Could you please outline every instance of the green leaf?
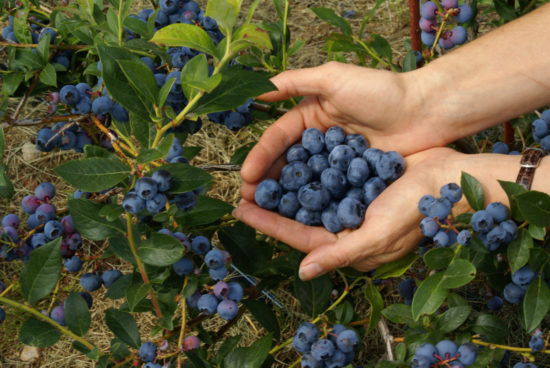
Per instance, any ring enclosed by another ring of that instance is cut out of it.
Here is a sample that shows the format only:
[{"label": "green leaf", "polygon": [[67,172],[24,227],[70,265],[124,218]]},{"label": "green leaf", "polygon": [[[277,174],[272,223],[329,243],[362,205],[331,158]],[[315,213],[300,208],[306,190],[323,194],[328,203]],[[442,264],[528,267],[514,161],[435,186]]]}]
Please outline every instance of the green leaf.
[{"label": "green leaf", "polygon": [[5,197],[3,198],[10,199],[14,194],[14,188],[12,183],[8,175],[8,169],[6,165],[4,164],[0,164],[0,196]]},{"label": "green leaf", "polygon": [[448,266],[454,256],[454,253],[452,249],[447,247],[441,247],[439,248],[433,248],[426,252],[424,256],[424,261],[427,266],[432,269],[440,270]]},{"label": "green leaf", "polygon": [[123,23],[125,28],[127,28],[133,32],[137,33],[138,34],[145,39],[148,40],[152,35],[149,31],[149,30],[146,24],[139,19],[132,17],[127,17],[124,21]]},{"label": "green leaf", "polygon": [[44,84],[55,87],[57,86],[57,77],[55,67],[51,64],[47,64],[44,69],[40,72],[39,80]]},{"label": "green leaf", "polygon": [[524,229],[521,229],[516,239],[510,242],[507,249],[508,261],[510,265],[512,274],[528,263],[529,259],[530,249],[533,248],[533,240],[528,231]]},{"label": "green leaf", "polygon": [[123,298],[126,294],[126,289],[131,285],[133,276],[132,274],[126,274],[121,277],[115,281],[107,291],[105,295],[109,298],[114,300]]},{"label": "green leaf", "polygon": [[221,366],[221,364],[226,356],[230,353],[235,350],[242,337],[241,335],[235,335],[237,336],[232,336],[225,339],[225,340],[221,346],[218,350],[214,357],[214,361],[217,366]]},{"label": "green leaf", "polygon": [[137,250],[138,255],[145,264],[156,266],[168,266],[177,262],[183,255],[185,248],[177,239],[172,236],[159,233],[153,232],[149,238],[141,242]]},{"label": "green leaf", "polygon": [[73,160],[63,163],[53,170],[66,181],[77,189],[88,192],[98,192],[112,187],[119,183],[130,175],[131,170],[127,165],[123,164],[120,160],[99,158],[85,158],[87,159]]},{"label": "green leaf", "polygon": [[223,71],[222,80],[219,84],[212,92],[205,95],[199,100],[195,113],[200,114],[229,110],[234,108],[243,104],[250,98],[277,89],[269,80],[268,77],[259,73],[242,69],[241,67],[232,67]]},{"label": "green leaf", "polygon": [[527,189],[521,185],[514,182],[501,181],[499,180],[500,185],[506,193],[508,197],[510,205],[511,213],[511,217],[519,221],[523,221],[523,218],[519,210],[517,203],[516,197],[521,194],[527,192]]},{"label": "green leaf", "polygon": [[218,57],[216,47],[208,34],[201,28],[197,26],[180,23],[169,25],[158,30],[150,41],[155,44],[172,47],[180,47],[184,46],[198,50],[210,55]]},{"label": "green leaf", "polygon": [[536,277],[531,283],[528,288],[523,300],[523,319],[526,331],[529,333],[533,331],[541,322],[546,315],[550,306],[550,292],[546,282],[540,277]]},{"label": "green leaf", "polygon": [[484,196],[483,189],[480,182],[475,178],[468,173],[462,172],[461,179],[461,186],[465,197],[472,208],[477,211],[484,209]]},{"label": "green leaf", "polygon": [[135,114],[130,113],[130,124],[132,131],[136,138],[139,142],[144,148],[150,148],[153,144],[156,133],[156,128],[154,123],[146,116]]},{"label": "green leaf", "polygon": [[464,259],[456,259],[443,274],[442,287],[449,288],[456,288],[464,285],[468,283],[475,278],[476,273],[476,269],[474,265],[468,261]]},{"label": "green leaf", "polygon": [[408,51],[403,61],[403,67],[402,65],[403,72],[406,72],[411,71],[416,69],[416,56],[414,52],[415,51],[409,50],[411,51]]},{"label": "green leaf", "polygon": [[100,203],[85,199],[68,199],[68,205],[69,211],[72,217],[76,229],[85,237],[92,240],[102,240],[118,234],[125,234],[120,220],[111,222],[99,216],[99,212],[102,206]]},{"label": "green leaf", "polygon": [[205,54],[198,54],[186,63],[181,72],[181,87],[187,99],[191,99],[200,91],[210,92],[218,85],[221,80],[221,75],[218,74],[211,77],[208,76],[208,63]]},{"label": "green leaf", "polygon": [[420,284],[413,298],[412,307],[411,311],[412,311],[413,320],[418,321],[420,317],[425,314],[432,314],[440,307],[448,293],[448,289],[442,286],[443,278],[443,273],[437,273],[430,276]]},{"label": "green leaf", "polygon": [[400,324],[409,324],[414,321],[412,319],[411,306],[403,304],[393,304],[382,310],[382,315],[386,318],[392,322]]},{"label": "green leaf", "polygon": [[174,78],[170,78],[167,80],[165,82],[159,91],[157,100],[157,104],[159,107],[163,107],[169,94],[172,87],[176,80],[175,76]]},{"label": "green leaf", "polygon": [[106,323],[109,328],[116,336],[130,346],[137,349],[141,346],[141,342],[139,330],[133,317],[128,313],[111,308],[106,311],[105,316]]},{"label": "green leaf", "polygon": [[528,231],[532,238],[543,241],[546,235],[546,229],[545,227],[541,227],[531,224],[528,227]]},{"label": "green leaf", "polygon": [[150,284],[145,284],[140,276],[138,276],[133,278],[132,284],[126,289],[126,297],[128,308],[130,312],[134,312],[136,307],[145,297],[149,292],[152,288]]},{"label": "green leaf", "polygon": [[247,48],[252,46],[257,47],[261,49],[272,49],[272,44],[268,32],[257,26],[252,24],[246,24],[236,29],[233,35],[233,39],[230,46],[231,52],[235,54]]},{"label": "green leaf", "polygon": [[120,62],[124,60],[139,62],[141,61],[139,58],[123,48],[97,45],[98,52],[102,66],[102,70],[101,74],[106,87],[110,96],[129,111],[143,117],[148,117],[153,113],[152,104],[144,104],[141,95],[131,88],[128,81],[120,67]]},{"label": "green leaf", "polygon": [[179,163],[167,164],[157,168],[152,172],[162,169],[167,171],[171,174],[173,179],[172,186],[169,191],[172,194],[184,193],[200,187],[209,184],[213,177],[205,171],[201,169],[187,164]]},{"label": "green leaf", "polygon": [[21,290],[26,299],[31,305],[35,303],[52,292],[59,278],[62,266],[61,253],[61,237],[54,240],[32,251],[29,260],[22,272],[20,278]]},{"label": "green leaf", "polygon": [[12,64],[12,69],[16,70],[21,69],[27,71],[36,71],[41,70],[44,64],[38,55],[29,50],[23,49],[18,49],[16,52],[16,57]]},{"label": "green leaf", "polygon": [[352,31],[351,27],[347,21],[343,18],[335,14],[333,10],[328,8],[321,7],[317,8],[310,8],[319,18],[328,23],[339,28],[345,35],[352,35]]},{"label": "green leaf", "polygon": [[129,243],[127,237],[120,235],[116,235],[109,238],[109,242],[110,246],[109,249],[111,249],[116,255],[124,260],[136,265],[136,262]]},{"label": "green leaf", "polygon": [[124,342],[117,338],[115,338],[111,340],[111,344],[110,351],[114,359],[121,360],[125,358],[131,354],[127,346]]},{"label": "green leaf", "polygon": [[224,361],[224,368],[260,368],[267,357],[271,348],[273,335],[268,334],[254,343],[249,347],[243,347],[239,348],[227,355]]},{"label": "green leaf", "polygon": [[510,5],[505,2],[506,1],[500,0],[493,0],[494,5],[496,11],[501,18],[505,21],[510,21],[516,18],[517,16],[515,10],[514,5]]},{"label": "green leaf", "polygon": [[91,322],[91,317],[87,303],[82,296],[74,292],[72,292],[66,300],[65,305],[65,320],[67,325],[71,331],[80,336],[84,336],[88,330],[90,326]]},{"label": "green leaf", "polygon": [[381,57],[385,57],[391,64],[392,61],[393,54],[392,51],[391,46],[388,41],[384,38],[376,34],[371,34],[374,39],[373,46],[375,50]]},{"label": "green leaf", "polygon": [[267,331],[271,333],[276,340],[278,340],[280,335],[280,331],[279,324],[272,307],[269,305],[259,300],[250,299],[246,299],[242,301],[242,302],[248,310],[254,317]]},{"label": "green leaf", "polygon": [[376,269],[373,279],[385,279],[393,277],[398,277],[404,274],[416,261],[419,257],[416,252],[412,252],[408,254],[395,261],[384,264]]},{"label": "green leaf", "polygon": [[303,281],[296,275],[293,286],[294,295],[300,303],[300,305],[306,314],[313,318],[322,312],[328,307],[333,286],[330,278],[328,275],[324,275],[315,279],[308,281]]},{"label": "green leaf", "polygon": [[197,199],[197,203],[193,209],[189,211],[180,211],[176,216],[177,221],[187,227],[191,227],[195,226],[208,224],[214,222],[233,210],[233,206],[221,200],[204,196],[199,196]]},{"label": "green leaf", "polygon": [[145,97],[144,103],[153,104],[157,102],[158,88],[155,78],[151,70],[143,61],[123,60],[117,60],[118,63],[122,71],[130,84],[138,94]]},{"label": "green leaf", "polygon": [[39,41],[36,48],[36,52],[38,56],[39,56],[44,64],[44,65],[48,63],[49,58],[50,46],[50,34],[46,33],[44,38],[43,36],[41,40],[39,40]]},{"label": "green leaf", "polygon": [[381,295],[376,286],[371,283],[368,283],[365,289],[365,297],[369,302],[371,306],[371,311],[370,315],[368,331],[372,331],[377,325],[382,315],[382,311],[384,307],[384,302]]},{"label": "green leaf", "polygon": [[499,318],[495,316],[487,314],[480,314],[473,324],[472,330],[476,333],[482,335],[485,341],[498,343],[502,341],[504,337],[508,337],[507,327],[506,329],[507,324]]},{"label": "green leaf", "polygon": [[60,331],[48,323],[31,318],[23,323],[19,331],[19,339],[23,344],[43,348],[48,347],[56,343],[59,339],[61,335]]},{"label": "green leaf", "polygon": [[449,333],[453,331],[459,327],[465,322],[469,315],[471,311],[471,307],[467,305],[465,306],[459,306],[451,308],[446,311],[437,318],[436,323],[436,330],[445,333]]},{"label": "green leaf", "polygon": [[172,144],[174,136],[173,134],[168,134],[170,135],[165,136],[155,148],[149,148],[141,151],[137,158],[137,164],[144,164],[165,157],[168,153]]},{"label": "green leaf", "polygon": [[214,19],[222,29],[226,33],[233,28],[236,22],[240,10],[241,0],[209,0],[206,7],[206,11],[205,15],[210,17]]},{"label": "green leaf", "polygon": [[27,22],[29,11],[28,6],[24,6],[19,8],[15,14],[14,19],[14,33],[18,42],[19,43],[28,44],[32,44],[32,39],[30,30]]},{"label": "green leaf", "polygon": [[3,74],[3,81],[2,90],[6,95],[10,96],[14,94],[20,85],[24,78],[23,73],[17,73],[13,72],[8,74]]},{"label": "green leaf", "polygon": [[531,224],[542,227],[546,227],[550,226],[550,196],[545,193],[537,191],[531,191],[518,195],[516,198],[518,207],[523,218]]},{"label": "green leaf", "polygon": [[[119,26],[118,17],[113,8],[108,8],[106,14],[107,25],[109,29],[113,35],[117,35]],[[126,28],[130,29],[129,25],[124,24]]]}]

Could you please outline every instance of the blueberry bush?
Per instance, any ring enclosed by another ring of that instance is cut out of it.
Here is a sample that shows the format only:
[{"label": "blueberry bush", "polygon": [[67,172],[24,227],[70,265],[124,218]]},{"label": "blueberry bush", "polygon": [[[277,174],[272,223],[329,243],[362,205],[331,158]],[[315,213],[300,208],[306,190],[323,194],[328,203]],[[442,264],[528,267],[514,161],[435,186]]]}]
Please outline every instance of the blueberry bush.
[{"label": "blueberry bush", "polygon": [[[258,105],[252,98],[275,88],[268,77],[288,68],[289,60],[305,43],[291,40],[289,1],[273,0],[274,19],[257,24],[252,21],[260,0],[252,1],[245,13],[240,0],[209,0],[203,7],[191,0],[161,0],[135,12],[133,0],[64,2],[46,12],[36,0],[6,1],[1,43],[7,53],[2,69],[0,111],[6,130],[24,126],[38,126],[34,143],[43,156],[72,149],[75,159],[63,161],[52,171],[72,188],[68,196],[46,180],[38,180],[31,193],[16,201],[14,196],[21,183],[12,183],[6,163],[0,165],[0,194],[7,202],[1,222],[0,253],[0,327],[19,317],[18,333],[1,338],[40,348],[48,348],[64,337],[96,367],[297,367],[311,368],[374,367],[501,367],[528,368],[549,366],[550,248],[547,231],[550,226],[550,196],[510,182],[498,182],[509,197],[509,206],[500,202],[486,203],[480,182],[465,172],[459,182],[442,186],[439,197],[425,195],[413,204],[424,217],[418,224],[424,237],[415,252],[366,274],[344,268],[307,282],[299,280],[297,270],[303,254],[235,220],[230,214],[234,206],[210,195],[214,179],[208,171],[191,163],[201,148],[188,145],[188,137],[200,131],[204,119],[236,131],[255,123],[255,117],[272,118],[298,101],[288,100],[281,105]],[[368,138],[332,127],[325,132],[310,128],[286,151],[286,164],[277,177],[260,183],[254,196],[258,205],[305,224],[335,232],[360,226],[370,203],[407,169],[400,153],[369,147]],[[477,34],[476,15],[491,13],[495,27],[532,9],[537,2],[435,0],[419,3],[418,28],[405,43],[403,57],[396,56],[389,41],[376,33],[365,34],[370,21],[384,0],[378,0],[356,28],[348,21],[354,11],[337,15],[333,8],[311,7],[313,14],[335,30],[325,39],[328,58],[401,72],[412,71]],[[550,150],[550,110],[533,113],[471,138],[478,151],[517,155],[528,146]],[[19,119],[19,113],[32,96],[46,96],[48,112],[36,119]],[[92,317],[102,319],[113,336],[107,349],[95,343],[91,333]],[[243,318],[260,327],[253,341],[245,341],[236,327]],[[251,145],[239,148],[229,164],[240,165]],[[460,214],[452,207],[465,196],[472,211]],[[6,133],[0,130],[0,159],[5,162]],[[100,294],[108,303],[108,308],[95,314]],[[153,318],[145,334],[141,321]],[[289,291],[290,298],[280,298],[279,290]],[[379,341],[375,350],[365,342]],[[83,241],[98,247],[83,247]],[[415,46],[414,37],[424,42]],[[16,100],[16,109],[7,109]]]}]

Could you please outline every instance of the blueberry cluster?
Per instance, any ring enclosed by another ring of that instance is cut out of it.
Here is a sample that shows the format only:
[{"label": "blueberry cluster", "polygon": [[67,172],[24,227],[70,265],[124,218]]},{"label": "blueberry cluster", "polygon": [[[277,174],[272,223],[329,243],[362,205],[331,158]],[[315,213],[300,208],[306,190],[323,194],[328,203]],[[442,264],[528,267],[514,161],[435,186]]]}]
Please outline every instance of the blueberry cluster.
[{"label": "blueberry cluster", "polygon": [[208,114],[208,117],[212,122],[224,125],[231,130],[237,130],[247,125],[249,125],[252,119],[251,114],[251,110],[253,103],[253,99],[251,98],[244,104],[230,111],[225,111],[213,113]]},{"label": "blueberry cluster", "polygon": [[99,270],[95,272],[91,273],[86,273],[81,276],[80,281],[81,286],[88,292],[92,292],[97,290],[103,285],[107,288],[111,287],[111,285],[123,275],[119,270],[115,269],[104,271]]},{"label": "blueberry cluster", "polygon": [[504,154],[515,155],[521,155],[520,151],[514,150],[510,150],[509,146],[505,143],[500,141],[496,141],[492,146],[492,150],[491,148],[492,153]]},{"label": "blueberry cluster", "polygon": [[550,153],[550,109],[542,112],[541,118],[534,120],[531,125],[533,137],[536,142],[540,143],[541,148],[542,148]]},{"label": "blueberry cluster", "polygon": [[389,184],[401,176],[405,168],[405,162],[402,156],[394,151],[384,152],[375,148],[369,148],[367,141],[362,135],[356,134],[347,135],[340,127],[333,126],[324,133],[315,128],[308,128],[303,133],[301,142],[290,147],[286,153],[287,164],[283,167],[278,181],[271,179],[266,179],[259,184],[255,192],[255,202],[262,208],[277,211],[282,215],[307,225],[323,225],[328,231],[337,232],[347,228],[356,228],[361,225],[367,207]]},{"label": "blueberry cluster", "polygon": [[536,272],[527,265],[521,268],[512,274],[512,282],[507,284],[504,289],[503,294],[504,298],[509,302],[513,304],[517,304],[521,302],[530,284],[534,279],[537,275]]},{"label": "blueberry cluster", "polygon": [[[73,150],[77,152],[83,152],[85,145],[94,143],[88,132],[74,123],[60,122],[52,126],[40,129],[37,134],[35,142],[37,149],[42,152],[49,152],[56,148],[56,147],[62,150]],[[104,140],[102,136],[98,136],[98,139]]]},{"label": "blueberry cluster", "polygon": [[355,354],[354,350],[359,345],[359,339],[357,334],[354,330],[348,329],[343,325],[339,324],[334,325],[326,338],[320,338],[319,330],[315,324],[306,321],[299,326],[292,340],[292,345],[295,350],[302,354],[301,363],[301,367],[306,368],[341,368],[349,364],[353,361]]},{"label": "blueberry cluster", "polygon": [[[458,5],[458,0],[441,0],[439,4],[434,1],[428,1],[423,4],[420,9],[421,17],[419,23],[421,31],[421,42],[428,47],[432,47],[436,39],[439,28],[445,23],[446,28],[441,33],[438,43],[442,49],[449,49],[457,45],[463,44],[467,38],[467,34],[466,30],[461,24],[468,22],[472,17],[473,13],[472,8],[467,4]],[[451,21],[458,23],[451,27],[449,27]]]},{"label": "blueberry cluster", "polygon": [[55,188],[50,182],[42,182],[35,189],[35,194],[26,196],[22,199],[21,206],[23,211],[29,215],[26,222],[28,229],[32,231],[30,237],[25,230],[20,228],[20,218],[15,214],[7,214],[2,219],[2,227],[1,236],[7,242],[0,246],[0,259],[11,260],[19,258],[26,260],[32,250],[62,236],[61,253],[64,258],[72,258],[82,241],[80,234],[76,230],[72,220],[72,216],[68,215],[60,219],[56,219],[56,208],[50,201],[55,195]]},{"label": "blueberry cluster", "polygon": [[412,359],[411,364],[411,368],[425,368],[445,366],[446,367],[457,367],[455,368],[469,366],[475,363],[477,356],[477,346],[472,343],[464,343],[458,347],[455,342],[448,340],[443,340],[438,343],[435,346],[429,343],[423,343],[417,348],[415,354]]},{"label": "blueberry cluster", "polygon": [[[49,315],[50,318],[59,324],[65,326],[65,313],[66,301],[62,304],[58,305],[52,309]],[[91,295],[87,292],[79,292],[79,294],[86,302],[89,308],[91,308],[93,303],[93,299]],[[41,313],[48,315],[46,310]]]}]

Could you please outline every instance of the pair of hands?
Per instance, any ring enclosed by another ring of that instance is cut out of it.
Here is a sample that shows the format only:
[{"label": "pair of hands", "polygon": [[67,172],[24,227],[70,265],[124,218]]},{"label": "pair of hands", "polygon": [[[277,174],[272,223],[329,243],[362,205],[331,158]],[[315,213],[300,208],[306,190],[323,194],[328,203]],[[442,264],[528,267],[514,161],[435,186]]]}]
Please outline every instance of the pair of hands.
[{"label": "pair of hands", "polygon": [[[338,63],[330,63],[319,67],[283,72],[271,80],[279,90],[260,96],[261,100],[272,101],[282,100],[295,96],[307,96],[296,106],[270,126],[249,154],[242,167],[241,174],[243,181],[241,192],[242,199],[234,213],[235,217],[264,233],[308,254],[301,263],[299,273],[301,279],[309,280],[336,268],[351,266],[363,272],[404,256],[413,249],[421,237],[419,226],[422,217],[417,209],[417,203],[421,196],[427,194],[438,195],[440,187],[448,182],[447,163],[461,155],[447,148],[429,148],[437,143],[437,137],[430,136],[429,131],[422,123],[422,111],[409,111],[409,106],[415,105],[408,102],[411,86],[402,79],[399,74]],[[254,203],[254,192],[258,183],[265,178],[278,176],[285,163],[285,151],[299,140],[304,129],[312,127],[325,131],[334,124],[342,127],[348,134],[359,133],[366,137],[371,147],[397,151],[405,156],[406,168],[403,176],[392,184],[368,207],[363,224],[357,229],[333,234],[321,227],[310,227],[261,208]]]}]

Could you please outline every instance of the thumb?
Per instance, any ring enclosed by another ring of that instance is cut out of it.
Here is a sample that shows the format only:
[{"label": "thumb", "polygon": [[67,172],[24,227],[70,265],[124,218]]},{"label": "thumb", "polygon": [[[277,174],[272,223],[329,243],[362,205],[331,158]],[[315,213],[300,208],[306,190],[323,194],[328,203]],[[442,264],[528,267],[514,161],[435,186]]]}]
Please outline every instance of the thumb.
[{"label": "thumb", "polygon": [[318,67],[290,70],[281,73],[271,78],[271,82],[276,86],[278,90],[266,93],[258,96],[258,99],[271,102],[288,99],[288,98],[298,96],[313,96],[323,94],[330,86],[326,84],[328,80],[326,74],[323,70],[324,66],[318,66]]}]

